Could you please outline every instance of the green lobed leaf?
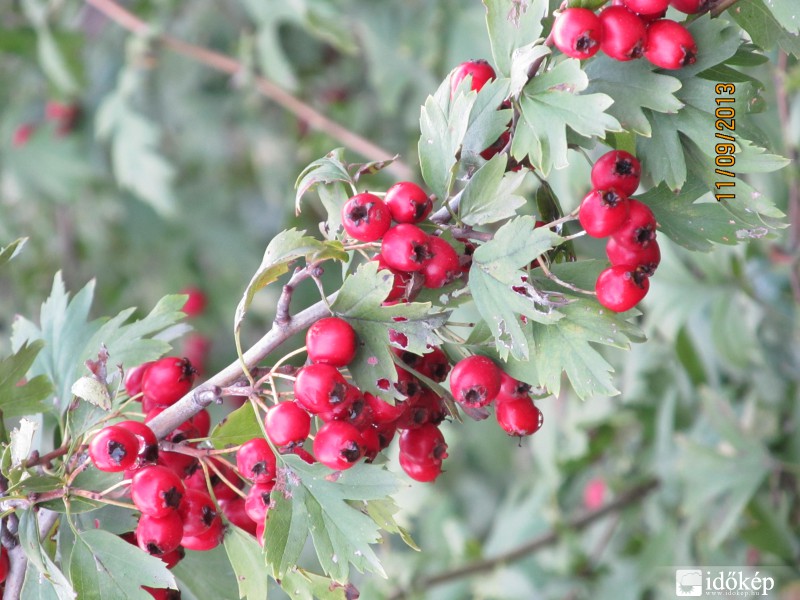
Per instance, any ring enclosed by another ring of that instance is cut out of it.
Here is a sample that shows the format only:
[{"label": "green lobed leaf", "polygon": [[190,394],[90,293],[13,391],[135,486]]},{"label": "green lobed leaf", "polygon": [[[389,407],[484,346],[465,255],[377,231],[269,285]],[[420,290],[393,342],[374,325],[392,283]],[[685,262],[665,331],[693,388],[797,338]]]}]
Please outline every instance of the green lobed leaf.
[{"label": "green lobed leaf", "polygon": [[293,568],[302,545],[310,532],[322,570],[337,582],[348,582],[351,565],[361,572],[368,571],[383,573],[383,569],[371,546],[380,540],[380,530],[375,521],[361,511],[353,502],[384,499],[397,490],[397,481],[394,475],[377,465],[360,463],[345,471],[334,473],[322,464],[308,465],[297,456],[287,455],[280,458],[285,465],[279,469],[279,479],[275,490],[276,504],[269,510],[265,531],[265,553],[274,578],[279,579]]},{"label": "green lobed leaf", "polygon": [[262,549],[253,537],[237,527],[230,527],[224,537],[224,547],[236,576],[239,592],[239,598],[251,600],[265,600],[268,595],[268,576],[264,566],[264,561]]},{"label": "green lobed leaf", "polygon": [[351,584],[341,585],[330,579],[299,568],[294,568],[286,572],[281,582],[282,587],[291,600],[345,600],[356,597],[348,593],[355,589]]},{"label": "green lobed leaf", "polygon": [[473,226],[497,222],[515,216],[517,209],[526,203],[525,197],[513,194],[521,185],[528,174],[527,170],[523,170],[506,174],[507,156],[503,154],[497,154],[473,174],[463,191],[459,207],[459,217],[465,224]]},{"label": "green lobed leaf", "polygon": [[[39,537],[38,521],[35,513],[31,510],[18,510],[16,513],[19,519],[18,531],[20,544],[30,564],[36,571],[36,577],[30,578],[46,589],[39,592],[41,598],[56,598],[60,600],[75,600],[79,597],[64,574],[53,561],[42,546]],[[28,571],[28,575],[32,575],[32,569]],[[26,592],[26,596],[30,597]]]},{"label": "green lobed leaf", "polygon": [[53,407],[45,401],[53,393],[53,385],[45,374],[38,375],[26,381],[26,375],[44,346],[40,339],[29,343],[25,341],[16,353],[0,360],[0,408],[4,417],[12,417],[47,412]]},{"label": "green lobed leaf", "polygon": [[588,86],[588,79],[578,60],[569,59],[559,63],[552,69],[533,78],[524,89],[520,102],[521,115],[512,145],[512,154],[518,161],[528,156],[533,166],[546,177],[553,168],[567,167],[567,127],[584,137],[604,136],[606,131],[619,131],[621,127],[618,120],[605,111],[613,104],[613,100],[605,94],[597,93],[581,94]]},{"label": "green lobed leaf", "polygon": [[91,529],[78,534],[71,552],[69,568],[70,578],[80,600],[106,600],[110,598],[125,600],[147,600],[153,596],[140,587],[143,585],[156,588],[177,588],[175,579],[160,559],[151,556],[112,533],[99,529]]},{"label": "green lobed leaf", "polygon": [[[338,182],[353,185],[354,181],[347,169],[343,159],[344,148],[338,148],[331,151],[324,157],[313,162],[304,169],[297,178],[295,185],[296,190],[295,205],[297,215],[301,212],[301,201],[304,195],[309,191],[320,185],[324,186]],[[333,217],[329,210],[329,218]]]},{"label": "green lobed leaf", "polygon": [[[750,0],[736,4],[736,8],[728,13],[750,36],[754,43],[765,50],[771,50],[778,46],[786,52],[800,57],[800,36],[796,35],[798,20],[795,6],[788,7],[793,4],[790,0],[777,0],[769,4],[778,6],[777,10],[770,10],[762,0]],[[788,20],[775,18],[777,14],[784,15],[786,10],[793,11]]]},{"label": "green lobed leaf", "polygon": [[486,10],[486,23],[491,45],[495,68],[502,75],[510,78],[512,71],[513,57],[516,50],[532,43],[542,36],[542,19],[546,16],[548,9],[548,3],[543,0],[534,0],[524,3],[511,0],[482,0]]},{"label": "green lobed leaf", "polygon": [[479,154],[496,142],[503,132],[507,130],[508,124],[512,117],[512,110],[499,108],[509,93],[509,79],[496,79],[486,83],[478,92],[470,111],[468,125],[464,136],[460,154],[462,162],[467,166],[483,164],[484,160]]}]

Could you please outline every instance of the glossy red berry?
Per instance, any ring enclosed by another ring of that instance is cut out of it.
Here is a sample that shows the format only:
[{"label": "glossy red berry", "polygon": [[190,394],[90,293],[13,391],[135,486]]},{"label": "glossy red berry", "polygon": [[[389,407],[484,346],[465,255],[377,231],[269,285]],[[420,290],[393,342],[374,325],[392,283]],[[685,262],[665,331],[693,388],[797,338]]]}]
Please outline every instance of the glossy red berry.
[{"label": "glossy red berry", "polygon": [[237,498],[230,500],[220,501],[219,506],[227,520],[233,525],[242,529],[252,535],[256,534],[256,523],[250,518],[245,509],[245,499],[237,496]]},{"label": "glossy red berry", "polygon": [[472,408],[486,406],[494,400],[500,391],[501,379],[501,371],[489,357],[475,355],[463,359],[454,366],[450,376],[450,389],[456,402]]},{"label": "glossy red berry", "polygon": [[597,238],[607,237],[619,229],[628,218],[629,210],[629,202],[627,196],[612,189],[603,190],[595,189],[586,195],[581,203],[579,211],[579,221],[589,236]]},{"label": "glossy red berry", "polygon": [[421,463],[412,460],[404,454],[400,452],[398,462],[405,473],[414,480],[421,482],[432,482],[442,473],[442,466],[440,461],[429,461]]},{"label": "glossy red berry", "polygon": [[329,411],[345,400],[348,387],[348,383],[342,375],[335,367],[325,364],[312,364],[304,367],[298,372],[294,384],[294,392],[296,400],[300,406],[312,414],[317,414]]},{"label": "glossy red berry", "polygon": [[152,406],[168,406],[173,404],[191,390],[195,377],[196,371],[188,359],[176,357],[166,357],[153,362],[142,375],[142,391],[146,399],[150,401]]},{"label": "glossy red berry", "polygon": [[540,410],[534,404],[530,397],[523,398],[500,403],[496,405],[495,415],[498,423],[507,434],[513,436],[525,436],[533,434],[540,429],[543,423],[543,416]]},{"label": "glossy red berry", "polygon": [[552,29],[553,40],[557,48],[566,55],[574,58],[583,59],[589,58],[597,53],[600,48],[602,37],[602,24],[598,16],[589,9],[581,8],[566,8],[561,14],[557,16]]},{"label": "glossy red berry", "polygon": [[419,362],[417,370],[423,375],[438,383],[444,382],[451,368],[449,360],[445,353],[438,347],[433,347],[430,351],[424,354]]},{"label": "glossy red berry", "polygon": [[658,266],[661,258],[660,249],[656,240],[651,241],[647,246],[633,249],[619,244],[613,237],[608,239],[606,246],[606,253],[612,266],[621,265],[630,265],[638,268],[648,275],[652,275]]},{"label": "glossy red berry", "polygon": [[607,56],[619,61],[626,61],[639,58],[643,55],[646,33],[646,26],[640,17],[624,7],[610,6],[602,11],[599,16],[603,27],[603,36],[600,48]]},{"label": "glossy red berry", "polygon": [[400,224],[387,231],[383,238],[381,249],[381,255],[388,266],[401,271],[412,272],[421,270],[431,257],[429,237],[424,231],[412,224]]},{"label": "glossy red berry", "polygon": [[375,424],[381,424],[392,423],[398,419],[403,412],[404,406],[399,403],[393,405],[380,398],[369,393],[365,393],[364,397],[372,412]]},{"label": "glossy red berry", "polygon": [[254,484],[248,492],[245,501],[245,511],[248,517],[256,524],[263,523],[271,503],[271,493],[275,486],[274,482],[266,483]]},{"label": "glossy red berry", "polygon": [[213,521],[217,516],[217,508],[210,496],[205,491],[190,489],[187,490],[178,508],[178,512],[183,522],[183,535],[195,536],[204,533],[211,525]]},{"label": "glossy red berry", "polygon": [[241,445],[236,454],[237,468],[241,475],[257,483],[266,483],[274,480],[277,472],[277,460],[266,439],[262,438],[254,438]]},{"label": "glossy red berry", "polygon": [[687,65],[695,63],[698,50],[695,40],[689,31],[681,24],[668,19],[660,19],[649,24],[644,54],[645,58],[653,64],[664,69],[679,69]]},{"label": "glossy red berry", "polygon": [[313,448],[317,460],[329,468],[336,470],[343,470],[351,468],[363,455],[364,451],[363,442],[359,430],[354,426],[348,423],[339,421],[330,421],[322,426],[315,436]]},{"label": "glossy red berry", "polygon": [[654,242],[656,237],[656,220],[651,210],[648,206],[637,200],[633,199],[629,199],[629,213],[628,218],[612,235],[616,243],[624,247],[635,251],[639,251]]},{"label": "glossy red berry", "polygon": [[137,450],[137,457],[140,463],[150,463],[155,462],[158,456],[158,441],[152,430],[144,422],[129,420],[116,423],[116,426],[125,429],[131,433],[136,437],[138,443]]},{"label": "glossy red berry", "polygon": [[409,273],[390,267],[383,258],[382,254],[378,254],[372,259],[377,261],[379,270],[385,269],[391,272],[394,277],[391,290],[385,299],[386,302],[398,300],[409,294],[411,290],[410,289],[411,277]]},{"label": "glossy red berry", "polygon": [[384,198],[384,202],[388,206],[393,220],[399,223],[418,223],[426,218],[432,210],[432,202],[430,198],[421,187],[412,182],[399,182],[388,189]]},{"label": "glossy red berry", "polygon": [[706,9],[709,4],[709,0],[670,0],[670,5],[677,10],[686,14],[696,14]]},{"label": "glossy red berry", "polygon": [[424,265],[421,271],[424,277],[423,284],[425,288],[437,289],[453,281],[461,272],[459,256],[453,247],[446,241],[437,236],[429,236],[428,244],[431,257]]},{"label": "glossy red berry", "polygon": [[531,390],[531,386],[524,382],[518,380],[512,377],[503,371],[501,371],[501,387],[495,401],[498,405],[506,402],[520,400],[528,398]]},{"label": "glossy red berry", "polygon": [[351,197],[344,205],[342,209],[342,222],[345,230],[349,236],[359,241],[366,242],[376,241],[384,235],[391,225],[391,214],[388,208],[381,198],[373,194],[366,192]]},{"label": "glossy red berry", "polygon": [[489,63],[483,59],[476,59],[463,62],[453,70],[450,77],[451,93],[451,98],[454,94],[458,86],[467,76],[471,76],[470,90],[479,91],[487,82],[496,78],[496,73]]},{"label": "glossy red berry", "polygon": [[639,14],[652,14],[661,12],[667,9],[670,0],[623,0],[625,5],[633,12]]},{"label": "glossy red berry", "polygon": [[205,292],[197,286],[190,286],[181,290],[181,294],[187,295],[187,299],[184,304],[182,311],[189,317],[197,317],[205,311],[207,304],[207,298]]},{"label": "glossy red berry", "polygon": [[89,446],[89,456],[97,469],[108,472],[121,472],[133,466],[137,458],[139,447],[139,442],[135,435],[126,429],[116,425],[112,425],[104,428],[93,437]]},{"label": "glossy red berry", "polygon": [[183,534],[183,523],[178,513],[173,511],[161,517],[155,517],[144,513],[140,518],[135,531],[136,538],[138,546],[143,550],[154,556],[161,556],[177,549],[181,542]]},{"label": "glossy red berry", "polygon": [[143,375],[152,363],[153,362],[147,362],[140,365],[128,369],[125,375],[124,384],[126,391],[130,397],[140,396],[136,400],[141,401],[142,383]]},{"label": "glossy red berry", "polygon": [[212,522],[210,527],[204,532],[196,536],[190,536],[184,535],[179,543],[187,549],[198,551],[208,551],[218,546],[222,541],[224,530],[221,519],[218,515]]},{"label": "glossy red berry", "polygon": [[196,432],[198,438],[204,438],[209,435],[211,426],[211,417],[209,412],[205,408],[193,416],[190,421]]},{"label": "glossy red berry", "polygon": [[343,367],[350,363],[356,354],[358,342],[357,336],[351,325],[343,319],[336,317],[327,317],[319,320],[310,326],[306,334],[306,343],[308,358],[315,363],[323,363],[338,367]]},{"label": "glossy red berry", "polygon": [[440,430],[437,426],[429,423],[413,429],[406,429],[400,434],[399,447],[400,452],[413,462],[422,463],[433,461],[441,462],[448,456],[447,451],[448,447]]},{"label": "glossy red berry", "polygon": [[649,279],[646,274],[629,265],[618,265],[603,270],[598,277],[595,287],[598,302],[605,307],[615,312],[623,312],[631,309],[644,298],[649,288]]},{"label": "glossy red berry", "polygon": [[591,171],[592,188],[604,190],[613,189],[627,196],[632,195],[639,186],[641,173],[641,166],[638,160],[631,154],[625,151],[613,150],[602,155],[594,164]]},{"label": "glossy red berry", "polygon": [[265,416],[265,427],[268,437],[279,450],[284,451],[303,444],[310,432],[311,419],[309,414],[294,401],[284,401],[270,408]]},{"label": "glossy red berry", "polygon": [[163,517],[177,510],[185,492],[185,487],[180,477],[167,467],[155,465],[146,467],[136,472],[132,478],[130,491],[133,502],[141,513],[156,517]]}]

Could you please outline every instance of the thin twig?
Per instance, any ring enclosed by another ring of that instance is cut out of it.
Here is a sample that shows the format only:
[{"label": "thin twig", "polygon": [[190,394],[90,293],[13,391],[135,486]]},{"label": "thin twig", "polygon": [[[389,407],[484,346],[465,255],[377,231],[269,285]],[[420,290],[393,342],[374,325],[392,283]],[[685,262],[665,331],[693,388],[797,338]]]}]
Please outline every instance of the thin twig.
[{"label": "thin twig", "polygon": [[715,17],[719,16],[723,12],[731,7],[736,4],[740,0],[720,0],[709,11],[712,16]]},{"label": "thin twig", "polygon": [[[328,135],[351,150],[370,160],[385,161],[394,159],[395,155],[329,118],[262,76],[254,76],[253,81],[259,92],[315,129]],[[228,56],[200,46],[194,45],[168,34],[162,34],[155,36],[163,45],[180,54],[221,72],[234,76],[244,71],[245,67],[242,63]],[[84,0],[90,5],[127,30],[139,35],[152,34],[153,30],[148,23],[142,20],[112,0]],[[395,160],[385,168],[386,170],[403,179],[413,179],[414,171],[402,161]]]}]

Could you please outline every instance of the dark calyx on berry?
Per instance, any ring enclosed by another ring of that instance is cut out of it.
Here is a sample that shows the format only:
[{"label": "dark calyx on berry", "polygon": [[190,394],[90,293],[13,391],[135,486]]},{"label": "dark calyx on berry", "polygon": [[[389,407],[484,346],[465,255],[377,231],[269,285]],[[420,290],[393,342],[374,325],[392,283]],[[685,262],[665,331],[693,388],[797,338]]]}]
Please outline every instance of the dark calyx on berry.
[{"label": "dark calyx on berry", "polygon": [[172,508],[177,509],[183,496],[183,492],[179,490],[175,487],[172,487],[167,490],[163,492],[163,497],[165,506]]},{"label": "dark calyx on berry", "polygon": [[602,192],[601,199],[602,197],[602,203],[607,206],[614,207],[618,205],[624,198],[614,190],[607,190]]},{"label": "dark calyx on berry", "polygon": [[348,441],[342,448],[340,451],[340,456],[349,463],[353,463],[359,460],[362,455],[361,449],[356,442]]},{"label": "dark calyx on berry", "polygon": [[113,440],[108,441],[108,455],[111,460],[118,464],[120,464],[126,457],[128,453],[124,444]]}]

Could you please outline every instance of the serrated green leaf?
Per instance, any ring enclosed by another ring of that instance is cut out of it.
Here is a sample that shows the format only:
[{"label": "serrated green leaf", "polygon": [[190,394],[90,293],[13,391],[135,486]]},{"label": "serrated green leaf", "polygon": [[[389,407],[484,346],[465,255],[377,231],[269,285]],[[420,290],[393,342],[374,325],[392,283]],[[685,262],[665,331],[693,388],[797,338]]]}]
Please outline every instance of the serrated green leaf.
[{"label": "serrated green leaf", "polygon": [[20,510],[16,512],[19,519],[18,531],[20,544],[31,565],[38,571],[38,585],[47,587],[47,591],[42,595],[46,598],[54,597],[60,600],[75,600],[79,597],[64,574],[52,560],[40,543],[38,525],[36,514],[31,510]]},{"label": "serrated green leaf", "polygon": [[469,119],[461,150],[461,160],[466,165],[479,165],[483,163],[480,153],[497,141],[500,136],[507,128],[512,116],[512,110],[499,108],[509,93],[509,79],[496,79],[486,83],[478,93],[469,115]]},{"label": "serrated green leaf", "polygon": [[265,569],[262,549],[253,537],[237,527],[230,527],[224,538],[224,547],[235,573],[239,591],[239,598],[251,600],[265,600],[268,596],[268,577]]},{"label": "serrated green leaf", "polygon": [[210,440],[214,447],[218,449],[240,445],[256,437],[261,437],[263,432],[259,424],[258,418],[251,403],[247,401],[244,405],[227,415],[225,419],[214,428],[210,436]]},{"label": "serrated green leaf", "polygon": [[301,199],[309,191],[320,184],[327,185],[338,182],[350,185],[355,183],[345,165],[343,156],[344,148],[336,148],[324,157],[313,162],[304,169],[297,178],[295,185],[296,191],[295,206],[297,215],[301,212]]},{"label": "serrated green leaf", "polygon": [[40,413],[49,411],[52,407],[46,400],[53,393],[53,385],[45,375],[38,375],[26,381],[25,377],[44,345],[40,339],[29,344],[25,342],[13,355],[0,360],[0,408],[4,417],[12,417]]},{"label": "serrated green leaf", "polygon": [[512,154],[518,161],[528,156],[533,166],[546,177],[553,168],[567,167],[567,128],[587,137],[604,136],[606,131],[618,131],[622,129],[618,121],[605,111],[614,103],[611,97],[601,93],[581,94],[588,86],[588,79],[578,60],[570,59],[558,64],[552,69],[532,79],[526,87],[520,100],[521,116],[512,145]]},{"label": "serrated green leaf", "polygon": [[298,568],[294,568],[286,572],[281,582],[282,587],[291,600],[348,600],[347,587],[353,587],[349,584],[343,586],[328,578]]},{"label": "serrated green leaf", "polygon": [[381,306],[392,286],[393,275],[387,270],[378,270],[377,262],[371,261],[360,266],[354,274],[346,278],[331,308],[334,314],[346,320],[352,325],[358,336],[359,346],[355,357],[348,367],[358,387],[363,391],[382,396],[392,396],[397,394],[393,386],[384,384],[396,382],[397,377],[389,348],[389,330],[393,329],[405,334],[408,341],[406,349],[417,354],[424,354],[428,344],[439,343],[433,331],[445,322],[449,313],[430,313],[431,305],[427,303],[403,303],[387,306]]},{"label": "serrated green leaf", "polygon": [[298,501],[281,493],[273,493],[271,497],[272,503],[267,515],[264,539],[264,551],[267,564],[274,578],[280,579],[295,568],[308,536],[309,532],[309,517],[305,504],[302,500]]},{"label": "serrated green leaf", "polygon": [[408,532],[396,522],[394,515],[398,513],[400,509],[392,498],[385,498],[387,499],[374,500],[366,502],[366,509],[367,513],[376,523],[380,527],[387,532],[399,534],[408,547],[416,551],[422,551]]},{"label": "serrated green leaf", "polygon": [[543,0],[534,0],[524,3],[511,0],[483,0],[486,10],[486,23],[492,49],[492,54],[496,71],[509,78],[512,72],[513,55],[516,50],[535,41],[542,36],[542,26],[541,22],[547,13],[548,7],[547,2]]},{"label": "serrated green leaf", "polygon": [[510,353],[517,359],[524,360],[528,358],[529,347],[519,315],[535,320],[549,322],[559,318],[552,300],[524,280],[520,268],[529,264],[537,257],[558,244],[563,239],[548,229],[542,228],[534,229],[535,219],[529,216],[516,218],[496,231],[494,239],[484,244],[475,251],[469,275],[469,285],[476,307],[494,335],[496,347],[501,359],[505,360]]},{"label": "serrated green leaf", "polygon": [[608,95],[615,102],[609,107],[607,112],[617,119],[623,128],[647,137],[651,136],[651,127],[643,108],[662,113],[676,113],[684,104],[674,96],[681,87],[681,81],[666,74],[653,72],[652,68],[644,61],[618,62],[606,56],[597,56],[585,66],[585,71],[589,78],[588,93],[598,92]]},{"label": "serrated green leaf", "polygon": [[[774,14],[765,4],[762,0],[750,0],[746,2],[739,2],[734,9],[727,13],[749,34],[753,42],[764,50],[772,50],[777,44],[786,52],[800,57],[800,36],[789,32],[797,26],[797,15],[795,9],[789,21],[779,21]],[[791,2],[791,1],[785,3],[779,0],[782,5],[779,9],[781,15]]]},{"label": "serrated green leaf", "polygon": [[491,159],[473,174],[463,192],[459,206],[459,216],[464,223],[471,226],[487,224],[507,219],[516,215],[517,209],[525,204],[526,198],[513,194],[522,184],[528,172],[523,170],[506,174],[507,157],[501,153]]},{"label": "serrated green leaf", "polygon": [[[291,527],[297,510],[297,524],[307,520],[305,536],[311,535],[318,558],[324,571],[336,581],[344,583],[349,579],[350,564],[360,571],[384,572],[370,545],[380,540],[379,528],[373,520],[349,502],[384,499],[398,489],[395,476],[379,466],[361,463],[343,472],[334,473],[322,464],[308,465],[297,456],[287,455],[281,458],[285,465],[279,471],[279,481],[274,496],[281,494],[285,497],[269,510],[265,532],[265,551],[274,575],[279,578],[290,570],[292,560],[285,560],[286,552],[293,558],[298,548],[301,527]],[[292,517],[285,516],[285,511],[292,511]]]},{"label": "serrated green leaf", "polygon": [[89,376],[85,376],[80,378],[72,385],[71,390],[72,394],[103,410],[107,411],[111,410],[111,396],[107,386],[93,377]]},{"label": "serrated green leaf", "polygon": [[156,588],[177,588],[174,578],[162,561],[149,555],[112,533],[98,529],[83,531],[76,539],[71,553],[69,571],[73,586],[81,600],[105,600],[112,598],[123,600],[148,600],[152,596],[140,586],[144,585]]}]

